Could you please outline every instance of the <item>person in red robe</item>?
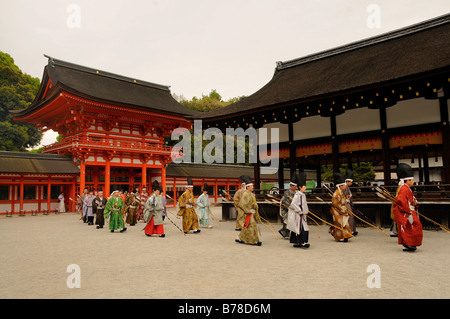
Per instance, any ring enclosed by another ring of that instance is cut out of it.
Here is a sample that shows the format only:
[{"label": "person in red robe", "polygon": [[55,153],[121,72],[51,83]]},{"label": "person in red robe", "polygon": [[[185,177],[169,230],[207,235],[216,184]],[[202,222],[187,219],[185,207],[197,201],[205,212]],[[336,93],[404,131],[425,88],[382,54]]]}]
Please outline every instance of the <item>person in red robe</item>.
[{"label": "person in red robe", "polygon": [[398,244],[404,246],[403,251],[413,252],[422,244],[423,232],[422,226],[417,211],[419,205],[410,187],[412,187],[414,183],[413,172],[411,167],[407,164],[402,163],[398,166],[397,171],[398,179],[399,177],[401,187],[399,191],[395,202],[393,206],[394,216],[395,223],[398,225]]}]

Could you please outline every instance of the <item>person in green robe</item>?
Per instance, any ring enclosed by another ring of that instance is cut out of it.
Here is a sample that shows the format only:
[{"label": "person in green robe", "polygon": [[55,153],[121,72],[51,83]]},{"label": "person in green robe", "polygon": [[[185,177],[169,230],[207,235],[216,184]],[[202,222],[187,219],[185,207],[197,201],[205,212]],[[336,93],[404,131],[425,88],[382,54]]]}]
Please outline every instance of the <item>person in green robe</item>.
[{"label": "person in green robe", "polygon": [[245,221],[243,226],[239,234],[237,239],[235,241],[239,243],[243,243],[260,246],[262,245],[258,235],[259,231],[257,223],[258,213],[258,207],[255,196],[252,192],[253,188],[253,184],[250,176],[246,175],[243,178],[246,183],[246,190],[242,193],[241,198],[239,202],[238,209],[243,211],[245,217]]},{"label": "person in green robe", "polygon": [[105,219],[110,218],[109,224],[109,228],[111,232],[120,229],[120,232],[123,232],[127,230],[124,221],[123,217],[122,212],[124,205],[123,199],[119,195],[119,190],[114,190],[110,197],[105,206],[104,215]]}]

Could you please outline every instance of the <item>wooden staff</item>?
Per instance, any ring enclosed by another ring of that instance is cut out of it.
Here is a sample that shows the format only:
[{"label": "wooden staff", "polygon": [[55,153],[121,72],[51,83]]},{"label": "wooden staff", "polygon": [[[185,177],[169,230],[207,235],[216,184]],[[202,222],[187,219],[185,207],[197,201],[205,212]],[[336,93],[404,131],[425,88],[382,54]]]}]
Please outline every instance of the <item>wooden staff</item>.
[{"label": "wooden staff", "polygon": [[[360,217],[356,214],[351,211],[351,210],[347,208],[348,212],[363,222],[379,230],[387,236],[389,237],[391,236],[382,230],[382,229],[375,225],[367,221]],[[332,196],[333,196],[330,189],[326,186],[325,186],[328,190],[330,192],[329,195]],[[325,202],[324,200],[318,197],[315,197],[324,202]],[[327,204],[332,207],[333,206],[328,203]]]},{"label": "wooden staff", "polygon": [[[440,227],[442,229],[450,233],[450,229],[449,229],[446,227],[425,216],[416,211],[415,211],[418,215]],[[383,193],[377,192],[377,195],[380,197],[392,202],[392,204],[395,204],[395,200],[391,195],[387,195],[384,191]]]},{"label": "wooden staff", "polygon": [[[268,201],[267,199],[266,202],[272,204],[276,206],[281,207],[279,202],[274,200],[273,198],[272,200]],[[322,227],[316,222],[318,221],[314,220],[311,216],[305,215],[310,219],[320,228]],[[282,206],[285,207],[287,206],[281,203]]]},{"label": "wooden staff", "polygon": [[[369,222],[374,225],[375,223],[369,218],[360,211],[358,210],[352,212],[354,215],[356,211],[357,215],[358,213],[360,217],[365,218],[366,221]],[[329,195],[332,197],[333,197],[333,193],[331,189],[326,185],[323,186],[329,191]]]},{"label": "wooden staff", "polygon": [[267,228],[272,232],[276,239],[277,241],[278,239],[278,238],[273,230],[264,223],[263,223],[262,219],[264,219],[265,221],[265,219],[261,217],[257,209],[256,216],[258,218],[259,218],[260,223]]},{"label": "wooden staff", "polygon": [[[321,221],[330,226],[341,230],[341,231],[345,231],[340,227],[330,223],[323,219],[319,217],[315,214],[309,210],[308,213],[310,214]],[[279,203],[283,206],[287,208],[288,208],[287,206],[282,203]],[[308,215],[308,214],[306,216],[310,217]],[[288,196],[290,197],[289,194]],[[268,196],[270,196],[269,194]]]},{"label": "wooden staff", "polygon": [[183,231],[183,230],[178,227],[178,225],[175,224],[168,216],[169,215],[166,215],[167,219],[176,227],[177,227],[177,229],[181,231],[182,232],[185,237],[186,235]]},{"label": "wooden staff", "polygon": [[[308,213],[315,217],[316,218],[332,227],[340,229],[341,231],[345,231],[342,228],[330,223],[323,219],[319,217],[315,214],[309,210]],[[281,202],[279,202],[281,205],[287,208],[290,208]],[[292,201],[292,197],[287,194],[287,195]],[[268,195],[267,196],[273,197],[275,196]]]},{"label": "wooden staff", "polygon": [[208,209],[210,213],[213,217],[218,223],[220,227],[220,223],[218,219],[217,221],[217,218],[214,216],[209,207],[208,208]]},{"label": "wooden staff", "polygon": [[[312,218],[312,217],[307,214],[306,213],[306,217],[310,219],[320,228],[322,227]],[[270,203],[277,206],[281,207],[278,202],[273,202],[273,199],[271,203],[269,200],[269,204]],[[320,240],[320,237],[318,233],[312,228],[311,229],[314,233],[315,231],[315,233],[318,237]],[[287,206],[283,204],[282,204],[285,208]]]}]

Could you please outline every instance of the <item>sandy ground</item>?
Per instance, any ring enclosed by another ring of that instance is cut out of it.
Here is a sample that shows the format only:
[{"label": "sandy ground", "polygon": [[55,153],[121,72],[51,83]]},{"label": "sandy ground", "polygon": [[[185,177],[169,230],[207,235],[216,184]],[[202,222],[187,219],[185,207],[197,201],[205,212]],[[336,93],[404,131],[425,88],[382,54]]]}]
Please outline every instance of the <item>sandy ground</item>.
[{"label": "sandy ground", "polygon": [[[203,228],[201,233],[184,235],[166,219],[165,224],[166,238],[146,237],[142,229],[144,224],[140,223],[123,233],[110,233],[107,228],[99,230],[80,221],[77,213],[66,213],[61,215],[0,217],[0,298],[64,298],[168,298],[173,299],[196,298],[220,299],[231,298],[295,299],[348,298],[368,299],[391,298],[449,298],[450,234],[443,231],[424,231],[423,245],[414,253],[404,253],[396,238],[390,238],[374,228],[359,228],[359,235],[346,243],[336,243],[327,232],[327,227],[310,226],[319,234],[310,231],[310,248],[306,250],[295,248],[277,234],[278,241],[266,227],[261,227],[263,245],[259,247],[239,244],[234,241],[238,233],[234,230],[235,222],[212,222],[214,228],[210,230]],[[66,281],[73,272],[67,272],[67,267],[73,263],[80,267],[80,288],[68,288]],[[367,279],[375,274],[367,268],[374,264],[379,266],[380,288],[368,288]],[[182,222],[169,215],[180,227]],[[277,231],[281,224],[273,224]]]}]

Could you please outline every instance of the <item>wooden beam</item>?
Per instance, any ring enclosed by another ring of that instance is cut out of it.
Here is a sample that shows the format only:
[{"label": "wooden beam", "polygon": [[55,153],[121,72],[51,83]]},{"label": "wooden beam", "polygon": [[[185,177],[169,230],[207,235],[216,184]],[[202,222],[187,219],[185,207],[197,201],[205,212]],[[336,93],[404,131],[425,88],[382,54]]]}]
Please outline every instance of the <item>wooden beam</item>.
[{"label": "wooden beam", "polygon": [[383,167],[384,181],[384,185],[391,185],[392,180],[391,180],[390,157],[390,151],[389,136],[387,128],[387,120],[386,107],[384,106],[379,107],[380,124],[382,140],[382,153]]},{"label": "wooden beam", "polygon": [[284,162],[283,158],[280,157],[279,159],[278,176],[278,181],[279,189],[284,189]]},{"label": "wooden beam", "polygon": [[335,173],[339,172],[340,165],[339,158],[339,144],[337,136],[336,116],[334,114],[330,116],[331,135],[332,143],[332,157],[333,169],[333,173]]},{"label": "wooden beam", "polygon": [[289,152],[290,175],[291,177],[293,174],[296,170],[296,144],[294,141],[293,123],[289,122],[288,124]]},{"label": "wooden beam", "polygon": [[448,109],[448,98],[445,96],[439,98],[440,112],[441,118],[442,140],[442,159],[444,167],[443,168],[443,183],[450,183],[450,131]]}]

